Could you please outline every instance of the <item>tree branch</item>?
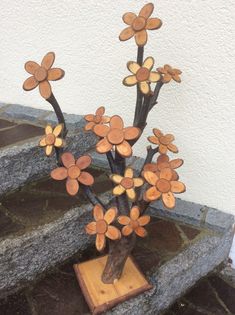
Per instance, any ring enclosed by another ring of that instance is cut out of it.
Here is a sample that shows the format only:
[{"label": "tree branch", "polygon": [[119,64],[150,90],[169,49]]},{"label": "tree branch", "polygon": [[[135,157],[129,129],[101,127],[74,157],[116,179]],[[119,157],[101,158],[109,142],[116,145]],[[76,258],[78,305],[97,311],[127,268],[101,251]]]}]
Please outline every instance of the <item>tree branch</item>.
[{"label": "tree branch", "polygon": [[106,206],[102,203],[102,202],[91,189],[89,186],[81,185],[82,188],[84,193],[89,201],[95,206],[96,204],[100,204],[103,208],[107,210]]}]

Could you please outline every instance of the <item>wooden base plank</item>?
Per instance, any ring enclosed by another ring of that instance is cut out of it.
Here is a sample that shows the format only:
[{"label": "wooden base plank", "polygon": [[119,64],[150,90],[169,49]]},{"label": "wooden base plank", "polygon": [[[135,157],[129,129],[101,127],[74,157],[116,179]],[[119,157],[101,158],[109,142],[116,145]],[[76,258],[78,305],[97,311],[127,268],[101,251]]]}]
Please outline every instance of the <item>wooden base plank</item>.
[{"label": "wooden base plank", "polygon": [[107,259],[107,255],[86,262],[74,265],[74,269],[82,291],[91,311],[95,315],[104,312],[118,304],[127,300],[143,292],[152,288],[131,257],[128,257],[124,269],[121,279],[112,284],[106,284],[102,282],[101,278]]}]

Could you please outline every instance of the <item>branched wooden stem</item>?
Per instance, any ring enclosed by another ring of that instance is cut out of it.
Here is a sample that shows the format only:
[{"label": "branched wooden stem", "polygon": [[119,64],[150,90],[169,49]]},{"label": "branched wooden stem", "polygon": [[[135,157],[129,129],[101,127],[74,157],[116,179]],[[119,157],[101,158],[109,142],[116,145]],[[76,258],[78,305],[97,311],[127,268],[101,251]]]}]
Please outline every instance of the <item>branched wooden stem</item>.
[{"label": "branched wooden stem", "polygon": [[100,204],[103,208],[107,210],[106,206],[102,203],[102,202],[96,195],[89,186],[81,185],[84,193],[89,201],[91,202],[91,204],[95,206],[96,204]]}]

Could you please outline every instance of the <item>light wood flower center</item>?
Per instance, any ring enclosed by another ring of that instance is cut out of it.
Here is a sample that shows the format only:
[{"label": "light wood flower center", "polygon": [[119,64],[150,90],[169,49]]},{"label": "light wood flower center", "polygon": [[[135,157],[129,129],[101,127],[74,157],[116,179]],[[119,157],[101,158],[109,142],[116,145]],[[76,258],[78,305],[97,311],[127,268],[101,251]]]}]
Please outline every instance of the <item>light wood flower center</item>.
[{"label": "light wood flower center", "polygon": [[150,72],[147,68],[143,67],[142,67],[137,71],[136,76],[137,81],[145,81],[149,79]]},{"label": "light wood flower center", "polygon": [[163,193],[165,193],[169,192],[171,187],[170,182],[165,179],[160,179],[159,181],[158,179],[156,186],[159,191]]},{"label": "light wood flower center", "polygon": [[159,140],[160,142],[161,143],[164,145],[170,144],[169,143],[169,138],[168,140],[165,136],[162,136],[162,138],[161,136]]},{"label": "light wood flower center", "polygon": [[158,170],[161,170],[165,168],[170,168],[170,166],[169,162],[163,162],[158,165]]},{"label": "light wood flower center", "polygon": [[45,69],[46,68],[40,67],[35,71],[34,75],[37,81],[40,81],[38,82],[44,81],[47,77],[47,70]]},{"label": "light wood flower center", "polygon": [[96,232],[100,234],[104,234],[107,230],[108,225],[107,224],[105,220],[100,220],[96,222]]},{"label": "light wood flower center", "polygon": [[145,18],[140,16],[141,17],[138,17],[134,20],[132,24],[132,28],[136,31],[140,31],[144,29],[146,25],[146,20]]},{"label": "light wood flower center", "polygon": [[101,120],[102,116],[96,115],[95,114],[94,121],[95,123],[99,123]]},{"label": "light wood flower center", "polygon": [[132,178],[125,177],[127,178],[123,178],[121,182],[121,184],[125,189],[129,189],[133,187],[134,186],[134,182]]},{"label": "light wood flower center", "polygon": [[78,178],[81,172],[79,168],[77,167],[79,166],[74,165],[70,167],[69,167],[68,171],[68,175],[71,179],[75,179]]},{"label": "light wood flower center", "polygon": [[124,134],[122,130],[118,129],[114,129],[116,128],[112,129],[111,129],[108,134],[107,137],[110,143],[115,144],[119,144],[123,142],[124,138]]},{"label": "light wood flower center", "polygon": [[131,220],[130,224],[133,229],[135,230],[139,225],[138,221],[136,220]]},{"label": "light wood flower center", "polygon": [[51,134],[46,135],[46,139],[45,140],[47,145],[51,145],[54,144],[55,140],[55,135],[51,133]]}]

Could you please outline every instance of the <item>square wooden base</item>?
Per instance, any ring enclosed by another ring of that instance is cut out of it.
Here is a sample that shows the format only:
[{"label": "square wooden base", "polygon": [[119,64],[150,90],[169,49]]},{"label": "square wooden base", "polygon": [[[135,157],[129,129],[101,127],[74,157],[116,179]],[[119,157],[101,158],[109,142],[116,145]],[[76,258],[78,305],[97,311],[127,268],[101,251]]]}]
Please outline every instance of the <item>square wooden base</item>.
[{"label": "square wooden base", "polygon": [[82,291],[92,313],[93,314],[100,314],[106,311],[121,302],[123,302],[143,292],[152,288],[152,287],[145,278],[143,274],[141,273],[131,257],[127,259],[121,279],[117,281],[113,284],[104,284],[101,280],[101,276],[103,272],[107,259],[107,255],[86,262],[74,265],[74,269]]}]

